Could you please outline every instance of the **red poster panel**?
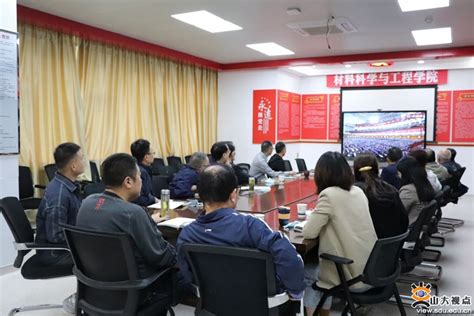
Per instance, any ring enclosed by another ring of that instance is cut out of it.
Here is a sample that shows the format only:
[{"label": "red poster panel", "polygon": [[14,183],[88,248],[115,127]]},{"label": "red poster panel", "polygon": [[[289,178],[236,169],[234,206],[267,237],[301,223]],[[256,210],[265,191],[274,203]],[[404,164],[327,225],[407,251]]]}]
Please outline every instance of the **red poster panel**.
[{"label": "red poster panel", "polygon": [[344,87],[360,87],[383,86],[405,86],[428,85],[437,85],[446,84],[447,82],[448,70],[427,70],[425,71],[415,71],[393,72],[366,73],[352,74],[347,74],[327,75],[327,87],[333,88]]},{"label": "red poster panel", "polygon": [[291,114],[290,123],[290,134],[291,140],[299,140],[300,138],[301,124],[301,94],[291,93],[290,98],[290,105],[291,111],[290,109]]},{"label": "red poster panel", "polygon": [[474,90],[462,90],[458,91],[453,91],[453,111],[452,142],[474,142]]},{"label": "red poster panel", "polygon": [[438,142],[450,142],[451,120],[451,101],[452,91],[438,91],[437,95],[436,116],[436,136],[435,140]]},{"label": "red poster panel", "polygon": [[276,135],[275,111],[276,113],[276,90],[253,90],[253,144],[259,144],[266,140],[273,142],[275,142]]},{"label": "red poster panel", "polygon": [[340,140],[340,107],[341,109],[340,102],[340,94],[329,94],[329,118],[328,139],[337,141]]},{"label": "red poster panel", "polygon": [[278,110],[277,133],[277,140],[284,140],[291,139],[291,108],[290,103],[291,93],[286,91],[278,90]]},{"label": "red poster panel", "polygon": [[301,139],[312,140],[327,140],[327,94],[313,94],[311,95],[302,95],[302,132]]}]

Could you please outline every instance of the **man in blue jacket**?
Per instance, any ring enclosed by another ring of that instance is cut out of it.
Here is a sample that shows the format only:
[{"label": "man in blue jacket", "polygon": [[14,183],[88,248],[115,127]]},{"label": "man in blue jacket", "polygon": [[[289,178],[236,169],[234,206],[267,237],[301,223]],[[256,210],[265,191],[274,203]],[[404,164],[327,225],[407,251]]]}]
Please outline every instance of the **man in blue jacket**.
[{"label": "man in blue jacket", "polygon": [[209,164],[209,160],[206,154],[201,152],[195,152],[191,157],[189,163],[179,170],[175,175],[172,181],[169,186],[170,190],[170,194],[172,198],[192,198],[196,192],[199,173],[206,168]]},{"label": "man in blue jacket", "polygon": [[154,152],[151,148],[149,141],[144,139],[139,139],[132,143],[130,148],[132,156],[136,159],[141,173],[142,186],[140,196],[131,203],[137,204],[141,206],[146,207],[159,201],[154,195],[152,189],[152,171],[150,166],[152,165],[154,158]]},{"label": "man in blue jacket", "polygon": [[393,147],[388,150],[387,155],[387,160],[388,166],[382,169],[381,176],[382,180],[394,186],[397,190],[400,189],[401,184],[401,180],[398,174],[397,165],[398,161],[402,158],[403,154],[400,148],[396,147]]},{"label": "man in blue jacket", "polygon": [[235,211],[238,196],[237,187],[237,180],[231,167],[226,165],[214,165],[207,168],[200,174],[198,190],[200,197],[204,204],[206,213],[201,215],[192,223],[186,226],[181,232],[177,240],[178,263],[184,284],[192,282],[192,274],[186,261],[181,245],[188,243],[207,244],[254,248],[270,253],[273,257],[278,283],[278,287],[281,292],[285,291],[295,300],[301,299],[305,288],[303,264],[302,258],[298,255],[294,246],[280,232],[276,232],[269,228],[265,222],[250,215],[243,215]]}]

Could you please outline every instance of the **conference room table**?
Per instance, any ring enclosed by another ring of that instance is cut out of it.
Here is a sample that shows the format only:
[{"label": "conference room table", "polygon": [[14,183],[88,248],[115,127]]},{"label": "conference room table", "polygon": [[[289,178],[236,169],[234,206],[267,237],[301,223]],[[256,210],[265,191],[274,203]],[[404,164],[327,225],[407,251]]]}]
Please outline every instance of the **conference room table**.
[{"label": "conference room table", "polygon": [[[300,174],[291,179],[287,179],[283,182],[278,181],[270,187],[270,191],[266,192],[255,192],[244,191],[240,192],[236,208],[238,212],[253,214],[260,217],[274,230],[280,230],[290,241],[296,248],[299,254],[304,256],[313,249],[318,246],[318,239],[304,239],[301,233],[297,233],[293,231],[285,231],[279,226],[278,211],[278,207],[282,206],[286,206],[290,208],[290,222],[298,219],[297,208],[297,204],[307,204],[307,208],[311,209],[315,207],[317,199],[316,190],[316,186],[313,179],[304,179]],[[180,217],[195,218],[204,210],[193,210],[184,207],[169,211],[168,217],[172,218]],[[172,227],[162,226],[158,226],[163,235],[171,244],[175,245],[180,231]]]}]

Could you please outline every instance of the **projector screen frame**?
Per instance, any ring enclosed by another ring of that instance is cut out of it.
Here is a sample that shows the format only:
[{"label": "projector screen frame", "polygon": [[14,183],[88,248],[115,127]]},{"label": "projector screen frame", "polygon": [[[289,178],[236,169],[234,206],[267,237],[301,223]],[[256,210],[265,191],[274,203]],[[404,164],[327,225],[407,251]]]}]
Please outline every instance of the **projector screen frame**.
[{"label": "projector screen frame", "polygon": [[436,143],[436,126],[437,118],[436,114],[437,100],[438,84],[434,84],[432,85],[427,85],[405,86],[385,86],[363,87],[341,87],[340,90],[340,129],[340,141],[342,144],[342,135],[343,127],[342,112],[397,112],[398,110],[389,110],[379,109],[363,111],[343,111],[343,90],[381,90],[406,89],[429,88],[434,88],[433,116],[433,123],[432,140],[428,140],[427,127],[428,129],[428,112],[425,110],[399,110],[401,112],[419,112],[423,111],[427,112],[425,116],[425,149],[426,147],[426,143]]}]

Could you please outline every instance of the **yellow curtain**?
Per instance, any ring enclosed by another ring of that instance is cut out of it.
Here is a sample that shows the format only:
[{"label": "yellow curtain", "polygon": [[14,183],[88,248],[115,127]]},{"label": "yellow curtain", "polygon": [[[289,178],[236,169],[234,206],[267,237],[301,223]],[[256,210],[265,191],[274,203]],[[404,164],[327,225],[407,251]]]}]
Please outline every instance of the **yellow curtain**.
[{"label": "yellow curtain", "polygon": [[124,49],[119,47],[87,40],[20,23],[20,116],[21,146],[20,163],[31,167],[36,181],[45,164],[53,162],[52,152],[59,143],[69,141],[78,142],[89,159],[100,160],[115,152],[129,152],[131,142],[138,138],[146,138],[150,141],[158,156],[178,155],[182,157],[197,151],[207,152],[216,138],[217,126],[217,71],[165,59]]}]

